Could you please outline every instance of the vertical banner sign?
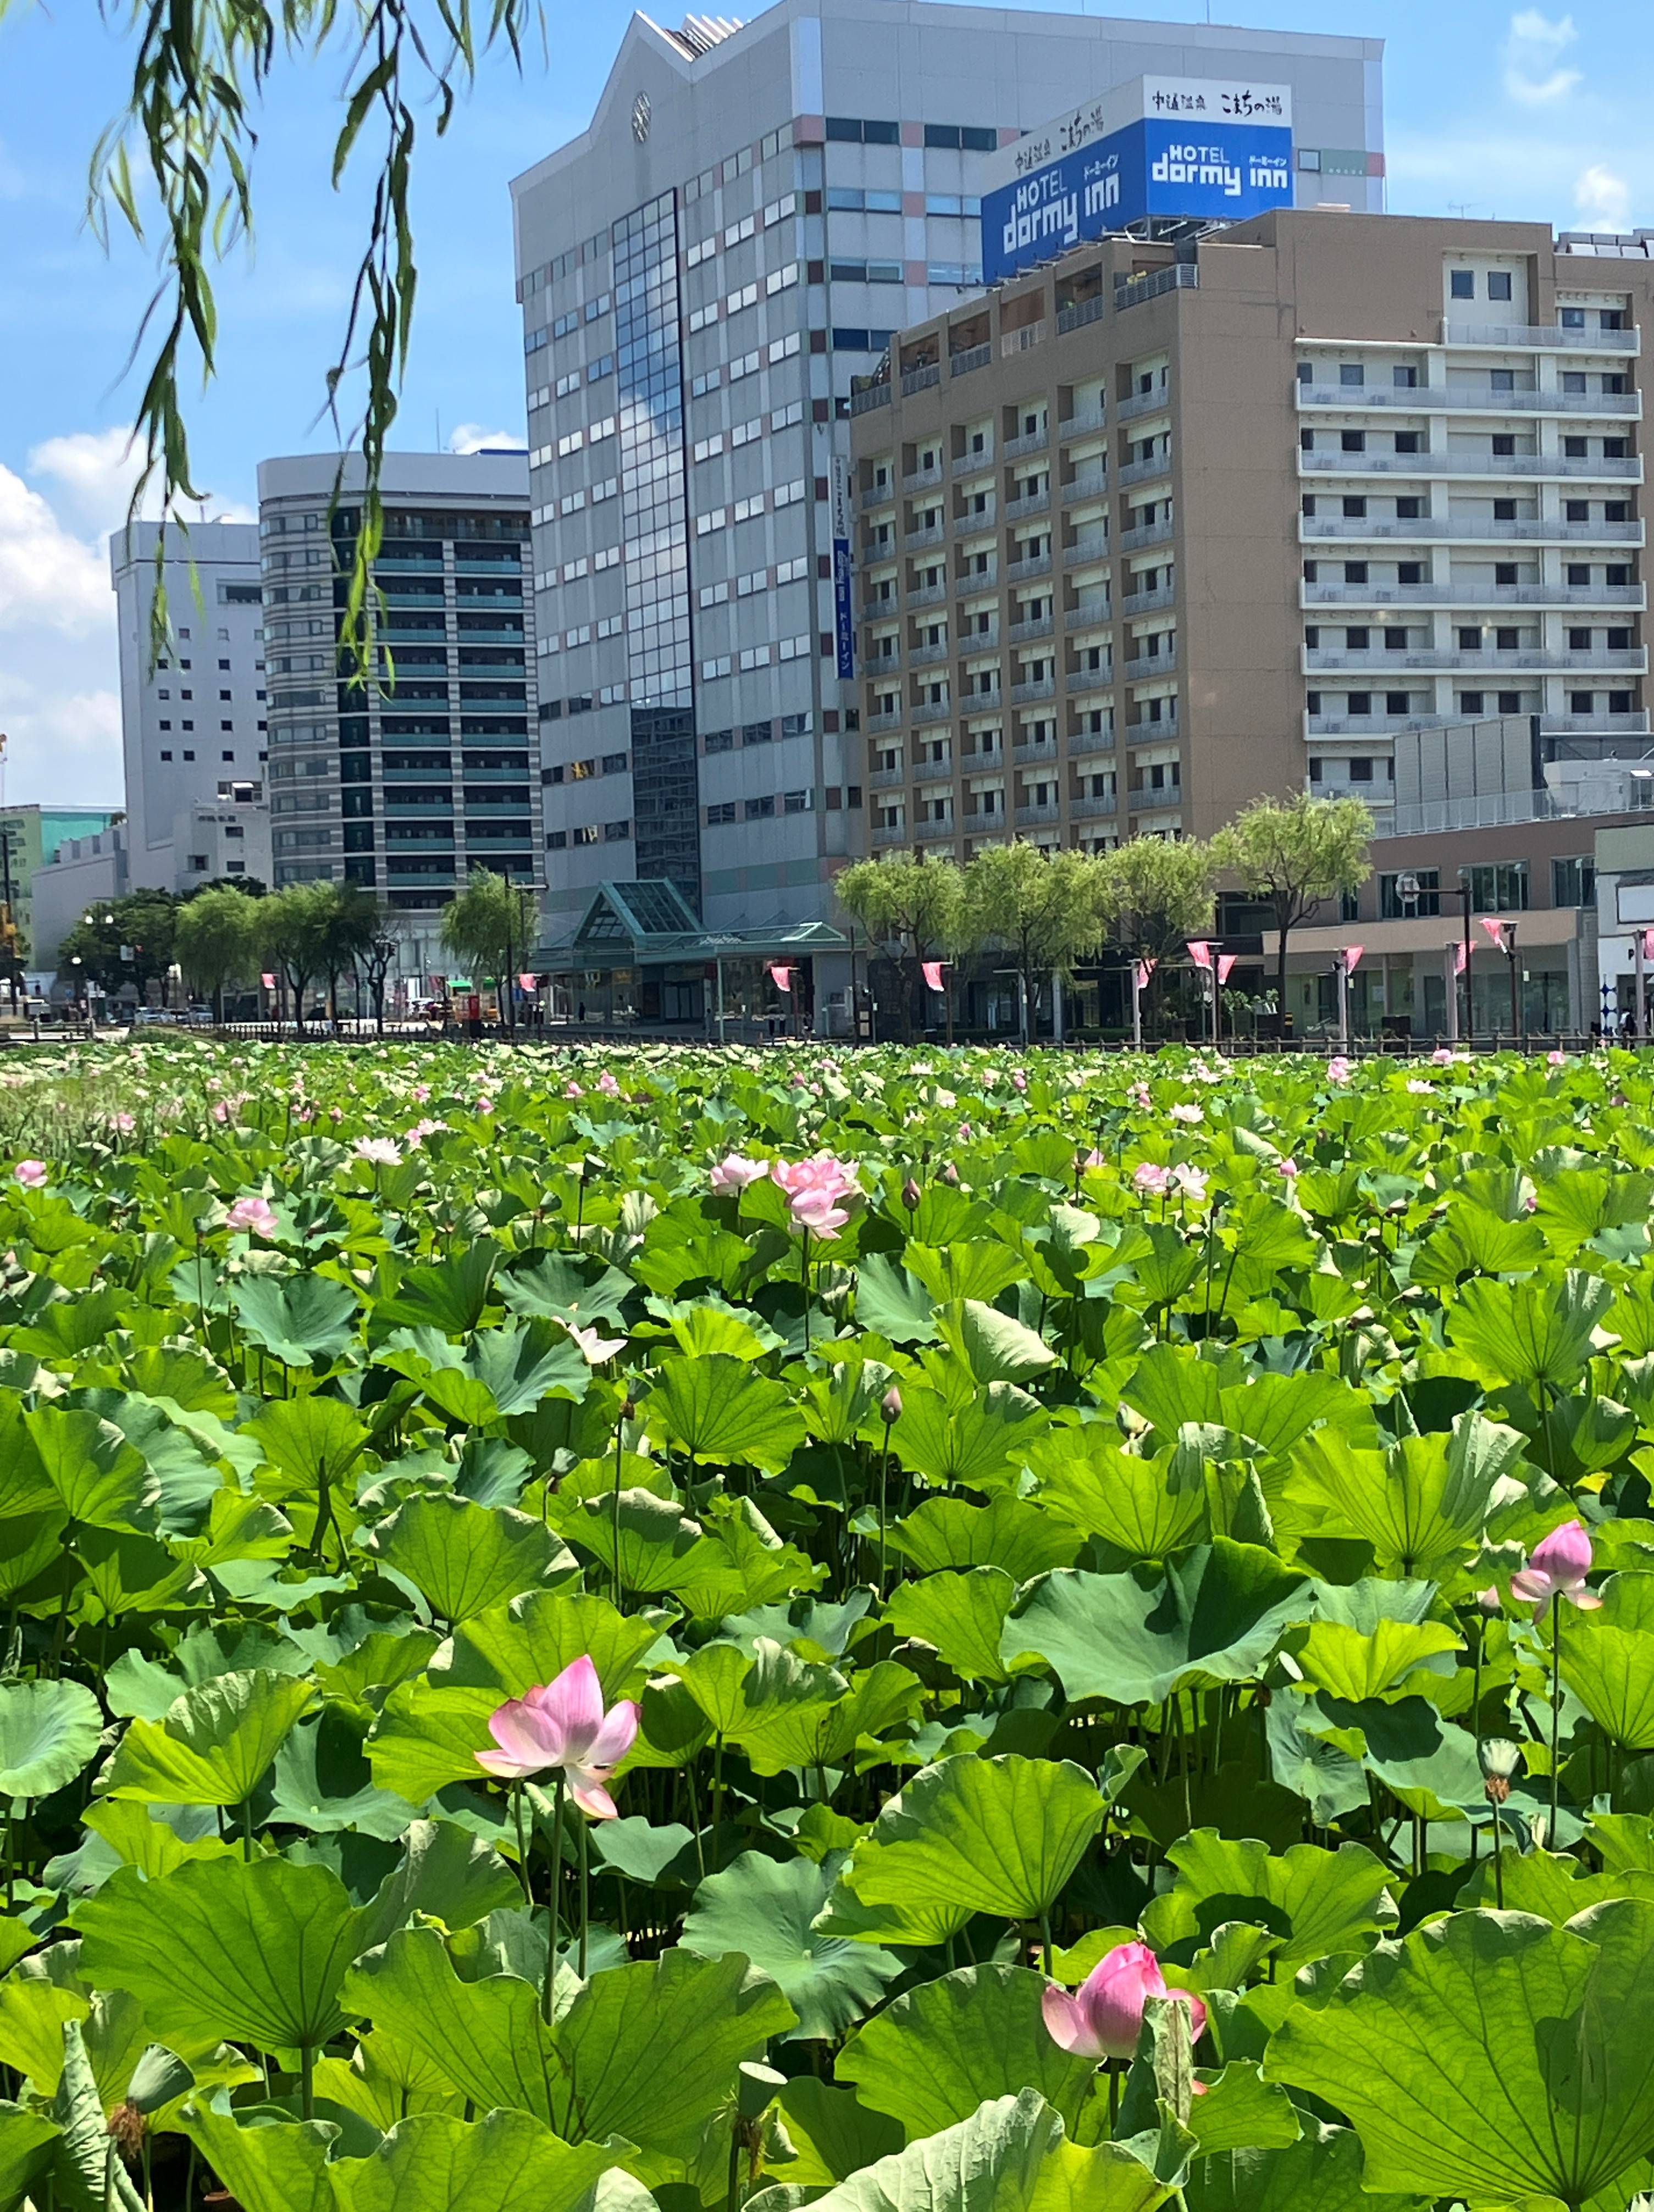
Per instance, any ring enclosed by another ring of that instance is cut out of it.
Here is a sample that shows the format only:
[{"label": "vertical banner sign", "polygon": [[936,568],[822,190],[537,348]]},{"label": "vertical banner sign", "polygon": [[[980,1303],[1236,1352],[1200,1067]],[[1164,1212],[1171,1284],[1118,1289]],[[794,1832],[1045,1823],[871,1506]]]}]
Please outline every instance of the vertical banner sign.
[{"label": "vertical banner sign", "polygon": [[836,454],[831,462],[831,518],[836,674],[840,680],[849,681],[854,678],[854,621],[851,574],[850,492],[848,460]]}]

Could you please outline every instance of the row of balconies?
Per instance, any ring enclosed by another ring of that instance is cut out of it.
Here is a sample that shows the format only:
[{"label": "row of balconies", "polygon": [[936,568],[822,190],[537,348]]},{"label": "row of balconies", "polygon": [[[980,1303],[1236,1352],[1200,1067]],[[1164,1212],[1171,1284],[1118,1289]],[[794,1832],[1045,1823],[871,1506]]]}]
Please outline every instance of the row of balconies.
[{"label": "row of balconies", "polygon": [[1596,670],[1610,672],[1646,673],[1648,662],[1646,648],[1614,649],[1605,647],[1586,651],[1560,651],[1536,647],[1476,651],[1443,648],[1415,652],[1303,648],[1301,664],[1305,672],[1336,671],[1375,673],[1391,670],[1420,672],[1561,672]]},{"label": "row of balconies", "polygon": [[1473,608],[1486,605],[1522,605],[1641,609],[1645,604],[1645,587],[1641,584],[1484,583],[1461,579],[1446,582],[1304,581],[1300,586],[1300,602],[1304,606],[1335,605],[1407,605]]},{"label": "row of balconies", "polygon": [[1556,478],[1642,482],[1643,465],[1640,455],[1572,457],[1554,454],[1499,454],[1433,450],[1407,453],[1323,450],[1300,451],[1298,455],[1299,475],[1359,475],[1377,473],[1408,477]]},{"label": "row of balconies", "polygon": [[1642,410],[1640,393],[1570,393],[1552,387],[1489,392],[1438,385],[1409,386],[1298,385],[1295,386],[1299,410],[1337,409],[1355,413],[1369,410],[1402,410],[1422,416],[1448,413],[1596,416],[1640,419]]},{"label": "row of balconies", "polygon": [[1502,520],[1431,515],[1409,518],[1325,516],[1299,516],[1300,541],[1384,539],[1479,543],[1524,542],[1642,545],[1645,527],[1640,520],[1614,522],[1601,521],[1572,522],[1544,516]]}]

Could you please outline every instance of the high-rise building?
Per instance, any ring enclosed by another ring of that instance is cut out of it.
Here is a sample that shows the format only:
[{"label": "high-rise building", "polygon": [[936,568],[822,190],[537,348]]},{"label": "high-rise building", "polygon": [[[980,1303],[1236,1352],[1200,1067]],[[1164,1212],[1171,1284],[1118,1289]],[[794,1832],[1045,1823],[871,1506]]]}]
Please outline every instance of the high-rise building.
[{"label": "high-rise building", "polygon": [[387,455],[381,481],[385,531],[375,565],[377,665],[365,683],[341,666],[336,645],[361,517],[361,458],[319,455],[270,459],[258,467],[264,600],[270,688],[270,785],[276,884],[326,878],[369,887],[401,918],[408,974],[443,967],[437,943],[441,911],[471,871],[483,866],[530,887],[541,882],[538,766],[534,744],[533,610],[525,586],[529,531],[526,462],[521,452]]},{"label": "high-rise building", "polygon": [[12,921],[18,931],[26,969],[40,969],[55,949],[55,939],[43,950],[36,942],[33,889],[36,878],[56,861],[64,843],[106,831],[120,818],[119,810],[25,804],[0,808],[0,896],[9,900]]},{"label": "high-rise building", "polygon": [[179,816],[198,805],[256,807],[263,803],[266,711],[258,528],[252,523],[217,522],[167,526],[163,573],[172,644],[158,656],[151,637],[159,525],[141,521],[112,533],[108,549],[117,605],[127,823],[125,843],[132,888],[175,887],[174,827]]},{"label": "high-rise building", "polygon": [[1138,832],[1208,835],[1252,797],[1304,788],[1391,805],[1395,735],[1491,717],[1532,717],[1543,737],[1646,746],[1639,331],[1654,292],[1654,264],[1636,240],[1622,254],[1530,224],[1375,217],[1298,207],[1175,243],[1104,237],[898,334],[887,368],[852,400],[871,846],[961,851],[1017,833],[1049,844],[1106,842]]},{"label": "high-rise building", "polygon": [[691,16],[674,33],[634,15],[589,129],[514,182],[518,284],[525,328],[550,933],[566,934],[606,880],[671,882],[711,930],[786,925],[826,915],[834,871],[866,844],[864,752],[849,650],[847,527],[834,488],[848,457],[852,378],[869,374],[897,330],[948,309],[982,285],[980,200],[995,154],[1067,105],[1156,72],[1287,88],[1293,105],[1295,198],[1377,210],[1383,204],[1379,41],[889,0],[784,0],[746,26]]}]

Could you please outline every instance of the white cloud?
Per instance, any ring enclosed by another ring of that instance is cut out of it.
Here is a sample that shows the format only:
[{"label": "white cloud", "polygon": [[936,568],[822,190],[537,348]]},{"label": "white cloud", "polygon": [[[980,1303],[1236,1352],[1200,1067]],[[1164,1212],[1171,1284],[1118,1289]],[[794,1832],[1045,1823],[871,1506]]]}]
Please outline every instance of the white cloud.
[{"label": "white cloud", "polygon": [[[142,452],[127,428],[112,428],[97,432],[76,432],[46,439],[30,451],[27,465],[32,476],[47,477],[56,487],[53,497],[71,519],[104,540],[124,524],[128,517],[132,490],[141,470]],[[187,520],[257,521],[256,511],[240,503],[208,497],[198,508],[181,509]],[[154,486],[145,495],[141,512],[151,520],[161,510]]]},{"label": "white cloud", "polygon": [[1629,228],[1631,216],[1631,195],[1629,183],[1602,163],[1593,163],[1580,174],[1574,185],[1574,204],[1583,226],[1594,231],[1624,231]]},{"label": "white cloud", "polygon": [[490,430],[476,422],[465,422],[456,427],[448,441],[448,451],[462,456],[492,450],[521,451],[524,441],[520,434],[502,430]]},{"label": "white cloud", "polygon": [[1571,15],[1551,21],[1536,9],[1527,9],[1512,15],[1504,52],[1504,85],[1509,97],[1524,106],[1542,106],[1562,98],[1581,81],[1580,70],[1561,66],[1561,56],[1576,40],[1577,32]]},{"label": "white cloud", "polygon": [[108,567],[100,546],[67,530],[46,499],[12,471],[0,465],[0,631],[49,633],[64,639],[85,636],[112,623],[112,606]]}]

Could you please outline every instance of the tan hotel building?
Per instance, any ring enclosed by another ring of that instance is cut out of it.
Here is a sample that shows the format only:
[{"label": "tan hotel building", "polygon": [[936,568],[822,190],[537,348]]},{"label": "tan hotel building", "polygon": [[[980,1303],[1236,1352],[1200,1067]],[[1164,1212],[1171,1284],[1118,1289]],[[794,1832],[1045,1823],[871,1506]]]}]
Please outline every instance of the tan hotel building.
[{"label": "tan hotel building", "polygon": [[1102,844],[1139,833],[1208,835],[1252,797],[1302,787],[1392,805],[1395,734],[1517,714],[1586,750],[1646,750],[1639,334],[1654,275],[1642,241],[1555,240],[1547,228],[1286,210],[1176,246],[1115,237],[1094,243],[898,335],[885,370],[852,398],[854,522],[869,846],[957,853],[1014,835],[1047,844]]}]

